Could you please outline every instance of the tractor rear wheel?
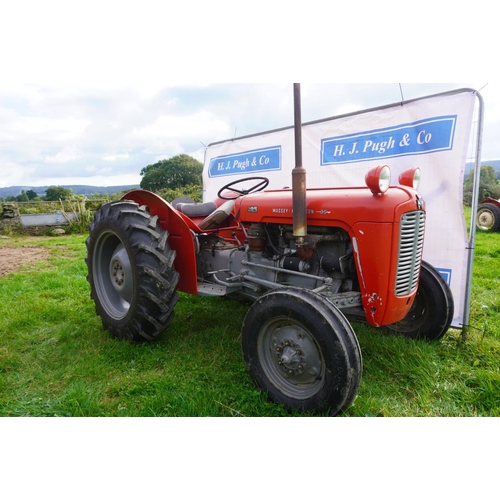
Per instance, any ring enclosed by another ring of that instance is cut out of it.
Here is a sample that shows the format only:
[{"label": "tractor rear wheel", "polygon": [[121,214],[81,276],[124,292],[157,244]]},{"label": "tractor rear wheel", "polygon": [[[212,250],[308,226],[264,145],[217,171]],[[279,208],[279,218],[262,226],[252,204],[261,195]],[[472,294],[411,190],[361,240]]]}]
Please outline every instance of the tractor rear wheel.
[{"label": "tractor rear wheel", "polygon": [[454,301],[452,293],[447,283],[438,271],[432,266],[424,261],[422,265],[418,290],[413,304],[407,316],[400,322],[384,327],[385,331],[394,334],[417,339],[423,339],[431,341],[436,341],[441,339],[450,327],[454,314]]},{"label": "tractor rear wheel", "polygon": [[176,287],[179,277],[174,268],[175,251],[171,250],[167,242],[168,233],[160,227],[158,217],[149,215],[147,208],[131,201],[124,200],[105,205],[95,212],[94,220],[90,226],[90,234],[86,241],[87,251],[86,263],[88,268],[88,280],[91,290],[91,297],[95,303],[97,314],[101,317],[104,327],[115,337],[136,342],[150,341],[158,338],[172,320],[177,299]]},{"label": "tractor rear wheel", "polygon": [[348,408],[356,397],[362,373],[362,360],[360,348],[354,332],[343,314],[332,304],[316,293],[304,289],[288,288],[270,292],[259,298],[250,308],[244,320],[242,331],[242,349],[248,372],[258,387],[266,392],[271,400],[298,411],[327,412],[333,416]]}]

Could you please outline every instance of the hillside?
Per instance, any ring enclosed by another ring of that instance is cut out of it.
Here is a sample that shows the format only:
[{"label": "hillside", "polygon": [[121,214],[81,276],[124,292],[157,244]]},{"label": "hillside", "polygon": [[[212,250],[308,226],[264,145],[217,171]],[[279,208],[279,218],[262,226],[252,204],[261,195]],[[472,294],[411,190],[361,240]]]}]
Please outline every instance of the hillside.
[{"label": "hillside", "polygon": [[[81,185],[65,185],[61,187],[72,190],[75,194],[79,194],[87,196],[98,195],[111,195],[115,193],[129,190],[139,188],[139,185],[112,186],[104,187]],[[52,186],[14,186],[10,187],[0,188],[0,198],[5,198],[9,196],[19,196],[23,190],[25,191],[32,190],[36,192],[38,196],[44,196],[46,189]],[[494,167],[498,174],[498,178],[500,179],[500,159],[498,160],[482,161],[483,166],[489,165]],[[466,179],[473,167],[473,163],[467,163],[465,170],[465,177]]]},{"label": "hillside", "polygon": [[[96,195],[110,195],[119,192],[139,188],[139,185],[114,186],[102,187],[82,185],[64,185],[63,187],[67,189],[71,189],[75,194],[79,194],[87,196]],[[36,192],[39,197],[45,195],[45,191],[52,186],[13,186],[11,187],[0,188],[0,198],[5,198],[9,196],[18,196],[23,190],[25,191],[32,190]]]},{"label": "hillside", "polygon": [[[482,161],[482,166],[493,166],[497,172],[497,176],[500,180],[500,159],[496,160]],[[474,166],[474,163],[471,162],[466,164],[465,173],[465,178],[468,178],[467,177]]]}]

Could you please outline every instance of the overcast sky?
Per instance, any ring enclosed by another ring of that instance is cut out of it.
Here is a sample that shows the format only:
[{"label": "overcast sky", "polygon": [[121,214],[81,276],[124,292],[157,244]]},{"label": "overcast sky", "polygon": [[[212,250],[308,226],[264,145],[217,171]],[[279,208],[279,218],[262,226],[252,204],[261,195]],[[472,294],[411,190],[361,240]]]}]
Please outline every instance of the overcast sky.
[{"label": "overcast sky", "polygon": [[[292,125],[293,121],[293,84],[238,84],[120,85],[31,84],[0,85],[0,187],[80,184],[108,186],[139,183],[141,168],[183,152],[203,161],[204,146],[216,141]],[[399,83],[323,83],[319,84],[301,84],[302,102],[302,117],[305,122],[401,101]],[[480,89],[486,104],[485,138],[483,144],[483,159],[500,159],[500,84],[477,83],[403,83],[402,88],[404,98],[409,99],[463,87]]]},{"label": "overcast sky", "polygon": [[[294,124],[292,83],[200,83],[212,81],[253,82],[364,80],[378,81],[452,80],[476,80],[480,83],[402,83],[405,100],[463,87],[480,89],[486,104],[483,159],[500,159],[500,84],[489,83],[491,61],[497,59],[496,16],[487,14],[495,6],[484,0],[477,0],[473,9],[456,9],[451,16],[447,6],[428,0],[423,0],[404,13],[411,16],[387,20],[393,2],[335,4],[333,11],[325,11],[325,2],[315,0],[298,5],[256,0],[245,9],[236,10],[229,0],[166,2],[162,1],[66,0],[18,0],[3,4],[0,19],[0,187],[74,184],[115,185],[139,183],[141,168],[182,152],[203,160],[204,144]],[[302,83],[302,116],[304,122],[401,101],[399,83]],[[481,37],[469,36],[476,11],[481,23]]]}]

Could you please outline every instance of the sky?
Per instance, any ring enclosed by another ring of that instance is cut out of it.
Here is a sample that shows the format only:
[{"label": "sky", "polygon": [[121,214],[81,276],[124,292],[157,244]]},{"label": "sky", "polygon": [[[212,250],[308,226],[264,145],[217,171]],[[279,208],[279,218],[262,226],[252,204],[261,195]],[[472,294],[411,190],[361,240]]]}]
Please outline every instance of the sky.
[{"label": "sky", "polygon": [[[139,184],[141,169],[162,159],[185,153],[203,161],[205,146],[213,142],[293,125],[293,87],[291,83],[190,83],[162,84],[92,84],[42,83],[0,84],[0,187],[81,184],[99,186]],[[302,119],[306,122],[401,101],[401,90],[405,100],[459,88],[481,89],[486,111],[482,159],[500,159],[500,84],[480,83],[401,83],[361,83],[301,83]]]},{"label": "sky", "polygon": [[[0,29],[0,187],[81,184],[100,186],[139,184],[141,170],[152,163],[184,153],[203,161],[204,147],[213,142],[293,125],[293,103],[292,84],[283,81],[315,81],[324,83],[302,83],[302,117],[305,122],[401,101],[400,84],[385,81],[407,82],[423,80],[480,83],[401,83],[405,100],[463,87],[481,89],[486,109],[483,149],[483,159],[500,159],[500,84],[490,83],[491,61],[497,61],[496,15],[488,15],[494,6],[485,0],[477,0],[473,9],[454,9],[452,17],[446,5],[427,0],[412,5],[405,11],[410,17],[390,17],[395,3],[387,1],[338,4],[330,11],[321,0],[294,5],[257,0],[237,10],[229,0],[167,2],[155,0],[92,0],[67,2],[62,0],[17,0],[1,6]],[[469,37],[475,16],[481,23],[480,37]],[[337,80],[369,81],[378,83],[341,83]]]}]

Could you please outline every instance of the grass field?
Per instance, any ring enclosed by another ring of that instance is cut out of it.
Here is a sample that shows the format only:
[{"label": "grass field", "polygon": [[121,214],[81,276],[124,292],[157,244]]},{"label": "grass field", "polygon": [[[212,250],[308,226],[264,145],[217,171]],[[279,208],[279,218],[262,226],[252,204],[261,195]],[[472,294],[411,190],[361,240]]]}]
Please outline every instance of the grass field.
[{"label": "grass field", "polygon": [[[269,402],[263,394],[256,390],[245,370],[240,347],[240,329],[247,306],[222,298],[201,298],[182,294],[176,309],[176,317],[162,339],[153,344],[133,345],[113,339],[103,330],[90,299],[86,276],[84,235],[71,235],[57,238],[13,238],[0,240],[2,246],[33,246],[47,248],[48,258],[0,278],[0,416],[290,416],[285,409]],[[477,237],[470,331],[465,340],[460,331],[451,329],[442,341],[434,344],[383,335],[378,331],[363,325],[353,324],[363,352],[364,372],[357,399],[344,416],[455,416],[500,416],[500,314],[499,277],[500,235],[479,233]]]}]

